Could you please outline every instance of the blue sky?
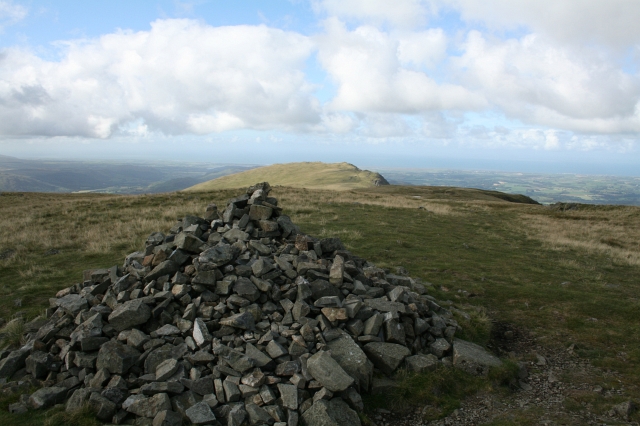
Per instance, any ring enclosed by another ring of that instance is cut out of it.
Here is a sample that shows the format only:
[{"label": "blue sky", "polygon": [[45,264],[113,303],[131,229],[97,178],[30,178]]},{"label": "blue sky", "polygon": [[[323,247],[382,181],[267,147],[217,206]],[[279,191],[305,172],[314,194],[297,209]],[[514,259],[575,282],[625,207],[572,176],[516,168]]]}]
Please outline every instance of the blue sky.
[{"label": "blue sky", "polygon": [[640,50],[640,3],[635,0],[403,0],[157,1],[108,1],[0,0],[0,154],[29,158],[175,160],[264,164],[293,161],[348,161],[362,167],[435,167],[640,175]]}]

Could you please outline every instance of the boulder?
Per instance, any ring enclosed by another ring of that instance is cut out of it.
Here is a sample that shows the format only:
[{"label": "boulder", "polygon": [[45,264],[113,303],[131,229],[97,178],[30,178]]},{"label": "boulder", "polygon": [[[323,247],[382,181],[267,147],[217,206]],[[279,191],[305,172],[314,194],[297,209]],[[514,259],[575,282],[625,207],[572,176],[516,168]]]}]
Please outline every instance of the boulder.
[{"label": "boulder", "polygon": [[486,376],[492,367],[498,367],[502,365],[502,361],[478,345],[461,339],[455,338],[453,344],[453,364],[455,368],[458,368],[474,375],[481,375]]}]

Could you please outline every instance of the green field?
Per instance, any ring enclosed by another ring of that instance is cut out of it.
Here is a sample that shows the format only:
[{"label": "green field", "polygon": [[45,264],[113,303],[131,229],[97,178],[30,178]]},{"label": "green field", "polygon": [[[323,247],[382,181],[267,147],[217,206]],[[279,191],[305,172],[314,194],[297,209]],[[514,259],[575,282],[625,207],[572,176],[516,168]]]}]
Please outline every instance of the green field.
[{"label": "green field", "polygon": [[548,204],[559,202],[568,202],[594,204],[640,205],[640,177],[630,177],[566,174],[543,174],[453,170],[409,169],[383,169],[375,169],[383,174],[392,184],[396,184],[452,186],[495,190],[510,193],[527,195],[541,203]]}]

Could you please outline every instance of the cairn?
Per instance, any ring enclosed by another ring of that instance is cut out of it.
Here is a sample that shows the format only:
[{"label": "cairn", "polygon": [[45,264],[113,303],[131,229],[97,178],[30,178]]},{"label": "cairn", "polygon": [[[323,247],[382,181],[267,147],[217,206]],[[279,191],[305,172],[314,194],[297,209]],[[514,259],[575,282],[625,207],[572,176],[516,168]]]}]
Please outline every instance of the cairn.
[{"label": "cairn", "polygon": [[122,267],[85,271],[84,281],[58,292],[39,327],[26,335],[27,345],[5,354],[0,364],[3,391],[14,389],[26,381],[42,387],[9,407],[15,413],[66,403],[68,412],[89,404],[101,421],[119,424],[178,426],[186,420],[195,425],[361,425],[358,413],[363,411],[361,392],[387,392],[390,376],[400,367],[419,372],[444,364],[462,368],[474,374],[485,374],[488,368],[501,362],[478,346],[453,337],[459,327],[451,312],[438,304],[418,281],[403,275],[389,274],[347,251],[338,238],[316,239],[301,233],[269,194],[271,188],[267,182],[254,185],[220,212],[215,205],[208,205],[204,217],[186,216],[166,234],[158,232],[148,236],[145,249],[127,256]]}]

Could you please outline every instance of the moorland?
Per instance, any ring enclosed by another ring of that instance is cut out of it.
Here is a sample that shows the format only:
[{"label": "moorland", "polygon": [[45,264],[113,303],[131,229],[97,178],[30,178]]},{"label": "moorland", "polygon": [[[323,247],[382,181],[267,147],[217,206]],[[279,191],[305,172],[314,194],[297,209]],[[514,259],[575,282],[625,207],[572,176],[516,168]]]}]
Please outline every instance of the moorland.
[{"label": "moorland", "polygon": [[[272,192],[284,210],[305,233],[318,237],[340,237],[350,251],[385,269],[404,268],[409,275],[425,281],[429,293],[447,305],[469,312],[469,319],[460,318],[464,337],[492,349],[505,359],[526,363],[535,373],[539,353],[570,353],[594,367],[585,378],[588,389],[567,393],[558,404],[563,409],[554,414],[534,403],[520,405],[494,418],[490,424],[536,424],[544,416],[557,424],[581,424],[585,411],[604,418],[617,403],[640,399],[640,280],[640,207],[576,204],[548,206],[509,201],[488,191],[449,187],[391,186],[338,190],[277,187]],[[82,270],[121,264],[126,254],[141,249],[149,233],[168,230],[179,217],[189,214],[201,215],[211,201],[221,206],[239,191],[225,189],[144,195],[5,193],[0,194],[0,318],[23,318],[25,323],[43,313],[55,292],[82,280]],[[401,384],[392,396],[381,399],[372,398],[366,402],[369,410],[381,407],[399,411],[428,406],[423,415],[433,420],[451,414],[468,397],[480,393],[504,399],[521,390],[511,382],[498,383],[448,375],[441,371],[421,377],[399,377]],[[7,414],[7,405],[20,397],[14,394],[0,398],[0,421],[4,424],[94,424],[90,415],[66,418],[56,409],[16,416]],[[535,345],[517,350],[501,349],[505,329]],[[573,369],[558,377],[559,383],[572,383]],[[630,419],[639,421],[637,412]],[[611,418],[610,425],[621,419]]]}]

